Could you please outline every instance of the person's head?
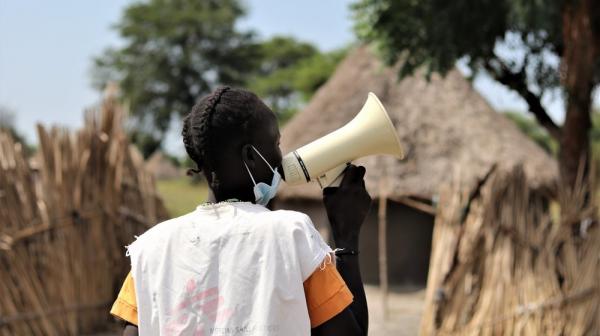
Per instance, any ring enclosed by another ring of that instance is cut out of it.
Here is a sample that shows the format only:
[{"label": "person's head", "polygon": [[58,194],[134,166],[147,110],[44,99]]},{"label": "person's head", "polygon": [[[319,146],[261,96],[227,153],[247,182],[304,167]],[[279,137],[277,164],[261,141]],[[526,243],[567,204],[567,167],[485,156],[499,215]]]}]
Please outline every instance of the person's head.
[{"label": "person's head", "polygon": [[245,90],[226,87],[220,87],[212,93],[202,98],[184,119],[182,135],[185,148],[189,156],[197,164],[197,169],[190,171],[198,173],[202,171],[217,201],[235,198],[246,201],[254,201],[253,183],[243,163],[246,163],[256,182],[270,183],[274,173],[253,148],[255,148],[273,168],[280,166],[282,157],[279,147],[279,131],[276,115],[253,93]]}]

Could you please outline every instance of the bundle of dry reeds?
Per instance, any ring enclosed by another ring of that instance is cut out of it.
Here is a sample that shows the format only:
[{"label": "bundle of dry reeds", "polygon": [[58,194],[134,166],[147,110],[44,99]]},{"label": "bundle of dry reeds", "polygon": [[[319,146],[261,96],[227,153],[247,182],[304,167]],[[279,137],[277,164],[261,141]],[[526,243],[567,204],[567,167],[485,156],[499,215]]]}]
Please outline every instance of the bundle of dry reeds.
[{"label": "bundle of dry reeds", "polygon": [[108,98],[100,109],[86,114],[86,126],[75,134],[55,128],[49,131],[38,125],[39,149],[32,165],[26,160],[20,144],[14,143],[8,135],[0,133],[0,335],[77,335],[103,329],[109,320],[108,310],[129,267],[125,254],[124,246],[132,241],[135,234],[139,234],[166,216],[162,201],[157,197],[152,176],[144,170],[143,159],[139,152],[129,144],[122,128],[122,112],[114,100]]},{"label": "bundle of dry reeds", "polygon": [[435,224],[425,310],[421,325],[421,335],[598,335],[600,331],[600,231],[597,220],[596,201],[592,199],[591,183],[579,183],[573,192],[560,192],[562,208],[560,220],[550,214],[550,201],[544,193],[531,189],[522,171],[518,169],[511,172],[493,172],[473,190],[464,193],[455,186],[445,189],[440,196],[440,205]]}]

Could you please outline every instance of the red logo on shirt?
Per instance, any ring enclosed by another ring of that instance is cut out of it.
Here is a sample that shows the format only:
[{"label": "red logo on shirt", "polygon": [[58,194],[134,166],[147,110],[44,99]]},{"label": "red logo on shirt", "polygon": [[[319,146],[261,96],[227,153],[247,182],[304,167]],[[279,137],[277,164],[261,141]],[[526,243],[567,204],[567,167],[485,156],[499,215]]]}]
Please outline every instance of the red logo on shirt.
[{"label": "red logo on shirt", "polygon": [[168,322],[163,328],[163,332],[168,335],[178,335],[183,333],[188,334],[192,333],[195,336],[204,336],[206,329],[213,327],[215,323],[225,320],[233,314],[233,310],[223,307],[224,302],[224,298],[220,296],[218,287],[212,287],[207,289],[199,288],[195,280],[191,279],[187,281],[183,296],[169,315]]}]

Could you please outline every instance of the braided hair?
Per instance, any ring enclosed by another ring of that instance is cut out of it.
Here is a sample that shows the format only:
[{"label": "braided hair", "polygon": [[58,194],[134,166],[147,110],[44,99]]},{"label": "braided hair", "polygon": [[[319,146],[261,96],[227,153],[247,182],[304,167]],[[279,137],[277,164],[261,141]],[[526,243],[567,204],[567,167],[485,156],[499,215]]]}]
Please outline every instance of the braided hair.
[{"label": "braided hair", "polygon": [[196,164],[197,168],[188,170],[188,175],[203,173],[213,188],[218,188],[219,183],[215,168],[215,163],[218,158],[216,152],[232,145],[250,142],[249,128],[251,121],[258,121],[260,117],[260,111],[269,108],[254,94],[245,90],[224,86],[218,88],[210,94],[204,97],[193,107],[191,111],[183,120],[183,128],[182,133],[184,146],[189,156]]}]

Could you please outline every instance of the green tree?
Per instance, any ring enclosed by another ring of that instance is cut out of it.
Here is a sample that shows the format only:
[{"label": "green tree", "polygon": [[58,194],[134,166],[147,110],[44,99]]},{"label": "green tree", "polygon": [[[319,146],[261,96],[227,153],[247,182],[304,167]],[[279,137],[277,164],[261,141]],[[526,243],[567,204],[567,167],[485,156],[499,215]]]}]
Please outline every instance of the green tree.
[{"label": "green tree", "polygon": [[159,146],[173,116],[182,116],[189,112],[197,98],[209,92],[220,83],[234,85],[243,84],[248,73],[255,71],[258,49],[251,31],[241,31],[235,27],[237,22],[246,12],[238,0],[151,0],[131,4],[125,11],[116,28],[125,43],[120,49],[108,49],[94,61],[93,84],[100,89],[111,79],[119,82],[123,98],[128,102],[134,122],[132,139],[141,146],[146,156]]},{"label": "green tree", "polygon": [[[506,111],[502,113],[509,119],[514,122],[519,129],[526,135],[534,141],[550,154],[556,157],[558,154],[558,144],[556,140],[548,134],[548,132],[533,119],[531,115],[525,115],[522,113],[511,111]],[[590,132],[590,140],[592,156],[592,159],[597,161],[595,165],[600,173],[600,110],[596,110],[592,112],[592,126]]]},{"label": "green tree", "polygon": [[[600,80],[600,2],[593,0],[503,0],[499,1],[463,0],[450,1],[438,0],[359,0],[354,6],[357,32],[362,39],[376,42],[385,58],[391,64],[402,58],[401,76],[409,74],[419,67],[426,67],[428,73],[434,72],[445,73],[453,68],[458,59],[465,58],[473,72],[484,71],[497,81],[518,93],[528,105],[529,110],[535,118],[559,144],[559,161],[561,180],[564,185],[573,187],[581,158],[587,160],[590,151],[591,107],[591,93]],[[548,115],[541,102],[541,98],[546,92],[561,90],[566,98],[566,112],[564,126],[556,125]]]},{"label": "green tree", "polygon": [[324,53],[320,52],[316,47],[309,43],[298,41],[291,37],[277,36],[260,44],[261,57],[257,71],[248,81],[248,87],[266,100],[273,110],[277,112],[281,122],[287,121],[312,95],[329,77],[345,53],[345,49]]},{"label": "green tree", "polygon": [[298,41],[291,37],[277,36],[262,43],[260,47],[261,60],[256,72],[248,82],[249,89],[261,96],[272,109],[278,114],[280,119],[286,119],[295,110],[299,103],[298,97],[294,83],[295,68],[300,61],[313,56],[319,53],[318,49],[311,44]]},{"label": "green tree", "polygon": [[590,141],[592,145],[592,151],[593,157],[596,161],[596,167],[600,173],[600,110],[597,109],[592,112],[592,128],[590,132]]},{"label": "green tree", "polygon": [[342,48],[328,52],[316,54],[309,58],[302,60],[295,68],[294,85],[299,94],[301,94],[304,101],[310,100],[315,92],[327,81],[337,67],[340,62],[347,54],[349,48]]},{"label": "green tree", "polygon": [[531,116],[522,114],[522,113],[511,111],[507,111],[503,113],[508,119],[514,122],[517,127],[527,136],[534,141],[548,153],[554,156],[557,154],[558,145],[554,138],[549,135],[545,128],[539,125]]},{"label": "green tree", "polygon": [[221,84],[246,86],[265,99],[280,116],[280,120],[285,121],[308,100],[314,91],[327,79],[345,51],[322,53],[313,45],[287,37],[277,36],[263,42],[257,40],[252,31],[239,31],[235,23],[246,14],[238,0],[150,0],[129,5],[116,27],[125,44],[119,49],[108,49],[94,60],[93,85],[101,91],[109,81],[119,82],[122,96],[130,108],[130,137],[140,148],[146,157],[159,148],[173,118],[186,115],[197,99]]}]

